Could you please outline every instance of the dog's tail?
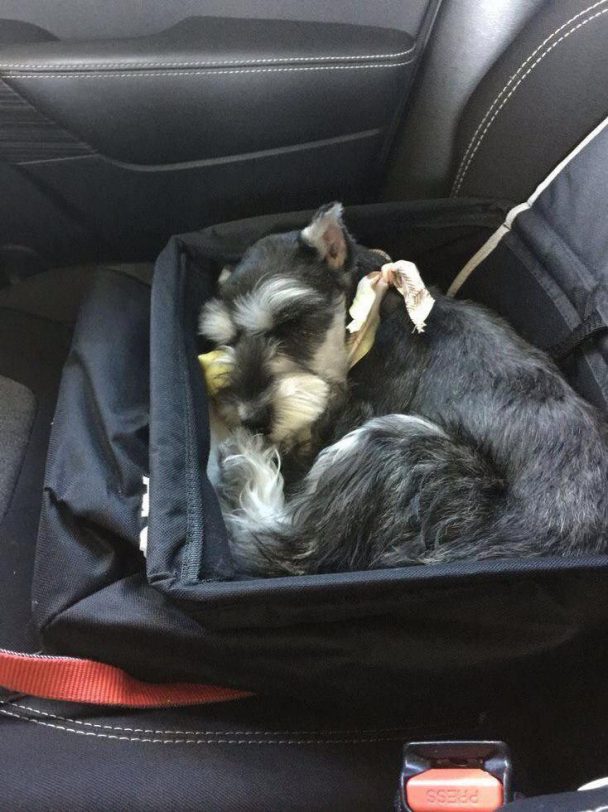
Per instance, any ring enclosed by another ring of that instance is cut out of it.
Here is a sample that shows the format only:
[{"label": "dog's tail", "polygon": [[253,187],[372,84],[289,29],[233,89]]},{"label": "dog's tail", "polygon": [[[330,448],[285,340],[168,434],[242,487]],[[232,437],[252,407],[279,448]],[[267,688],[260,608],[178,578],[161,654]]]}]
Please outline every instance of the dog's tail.
[{"label": "dog's tail", "polygon": [[395,414],[372,419],[320,453],[299,492],[286,503],[281,499],[282,484],[275,460],[258,448],[254,454],[250,448],[225,460],[229,482],[231,464],[242,467],[238,478],[243,484],[243,465],[251,467],[249,482],[241,490],[237,504],[223,504],[235,562],[242,573],[252,575],[288,575],[388,567],[505,555],[509,544],[498,529],[508,514],[506,483],[487,456],[470,441],[454,439],[439,426],[421,417]]}]

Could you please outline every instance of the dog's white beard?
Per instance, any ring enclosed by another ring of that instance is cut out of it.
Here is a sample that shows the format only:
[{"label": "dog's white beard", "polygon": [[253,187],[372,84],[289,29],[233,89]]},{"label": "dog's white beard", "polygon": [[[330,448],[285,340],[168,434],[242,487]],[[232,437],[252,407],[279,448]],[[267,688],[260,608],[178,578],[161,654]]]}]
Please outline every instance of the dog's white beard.
[{"label": "dog's white beard", "polygon": [[272,442],[279,443],[301,437],[321,415],[327,407],[330,391],[330,385],[320,377],[309,373],[299,372],[282,376],[277,382],[273,402],[274,415],[272,437]]}]

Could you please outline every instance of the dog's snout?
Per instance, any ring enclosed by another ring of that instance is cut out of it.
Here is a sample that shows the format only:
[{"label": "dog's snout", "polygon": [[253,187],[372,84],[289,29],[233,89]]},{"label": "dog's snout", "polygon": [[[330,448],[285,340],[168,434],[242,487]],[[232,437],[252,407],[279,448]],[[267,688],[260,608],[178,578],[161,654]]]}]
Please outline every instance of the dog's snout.
[{"label": "dog's snout", "polygon": [[242,425],[250,432],[256,434],[266,434],[270,432],[271,428],[271,411],[270,407],[265,406],[252,409],[243,408],[239,409]]}]

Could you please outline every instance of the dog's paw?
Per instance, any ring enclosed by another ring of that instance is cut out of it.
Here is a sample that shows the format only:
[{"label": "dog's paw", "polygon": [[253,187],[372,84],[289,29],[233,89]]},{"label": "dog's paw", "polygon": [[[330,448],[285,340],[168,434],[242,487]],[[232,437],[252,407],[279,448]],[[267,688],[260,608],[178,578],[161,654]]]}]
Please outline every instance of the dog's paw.
[{"label": "dog's paw", "polygon": [[250,466],[247,460],[251,453],[257,450],[259,443],[255,436],[242,429],[237,429],[227,438],[220,443],[217,450],[217,456],[219,471],[219,490],[223,509],[230,511],[235,510],[238,506],[241,493],[248,479]]},{"label": "dog's paw", "polygon": [[283,500],[283,480],[280,470],[280,460],[277,448],[268,443],[262,435],[255,435],[243,429],[237,429],[221,443],[218,449],[219,471],[219,493],[224,511],[231,513],[255,509],[265,512],[265,507],[272,505],[273,511]]},{"label": "dog's paw", "polygon": [[241,458],[251,457],[253,455],[262,454],[271,447],[262,435],[258,434],[254,434],[243,428],[237,428],[232,430],[229,436],[222,440],[218,446],[218,458],[220,466],[222,470],[230,468],[243,462]]}]

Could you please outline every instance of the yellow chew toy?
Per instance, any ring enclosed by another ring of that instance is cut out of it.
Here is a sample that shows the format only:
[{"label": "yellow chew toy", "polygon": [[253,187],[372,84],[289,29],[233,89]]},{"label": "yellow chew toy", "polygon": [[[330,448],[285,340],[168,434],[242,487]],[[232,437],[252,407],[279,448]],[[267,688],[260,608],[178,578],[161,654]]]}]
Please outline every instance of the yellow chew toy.
[{"label": "yellow chew toy", "polygon": [[215,397],[221,389],[227,385],[229,373],[234,363],[231,348],[224,347],[199,355],[198,359],[204,374],[208,393],[211,397]]}]

